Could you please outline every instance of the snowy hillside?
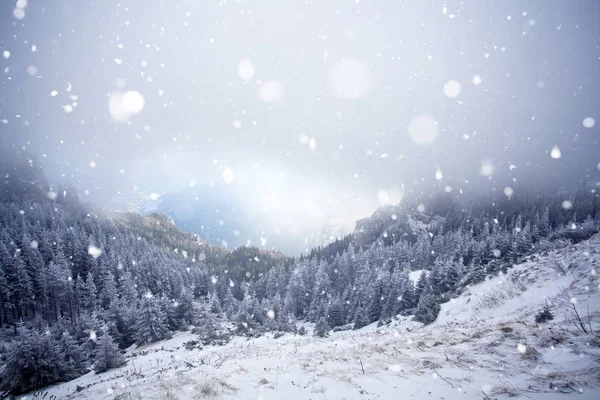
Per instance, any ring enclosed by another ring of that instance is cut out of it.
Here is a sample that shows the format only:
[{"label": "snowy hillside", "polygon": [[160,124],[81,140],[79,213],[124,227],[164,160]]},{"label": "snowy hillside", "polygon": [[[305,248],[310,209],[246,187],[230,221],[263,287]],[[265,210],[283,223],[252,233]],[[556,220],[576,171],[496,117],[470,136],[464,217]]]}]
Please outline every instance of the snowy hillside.
[{"label": "snowy hillside", "polygon": [[[375,323],[356,331],[331,332],[328,338],[312,337],[312,324],[305,325],[310,332],[305,336],[287,334],[275,339],[272,332],[254,339],[237,337],[224,346],[183,346],[199,337],[190,333],[178,333],[170,340],[127,350],[127,365],[101,374],[90,373],[70,382],[47,388],[48,394],[71,399],[370,399],[491,399],[517,396],[538,399],[572,398],[597,399],[600,395],[600,292],[596,271],[600,262],[600,234],[589,240],[542,255],[535,255],[504,274],[468,288],[459,297],[444,304],[436,322],[426,327],[399,316],[388,326],[376,327]],[[537,325],[533,319],[547,301],[555,318],[547,323]],[[579,312],[583,325],[578,326],[575,311]]]}]

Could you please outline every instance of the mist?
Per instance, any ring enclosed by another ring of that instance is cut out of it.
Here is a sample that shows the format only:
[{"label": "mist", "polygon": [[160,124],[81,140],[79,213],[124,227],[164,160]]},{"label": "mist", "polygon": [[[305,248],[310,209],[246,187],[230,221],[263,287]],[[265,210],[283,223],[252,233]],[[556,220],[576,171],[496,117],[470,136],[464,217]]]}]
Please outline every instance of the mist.
[{"label": "mist", "polygon": [[[0,133],[8,151],[26,151],[40,161],[51,185],[68,182],[76,186],[82,199],[110,210],[142,209],[160,198],[183,192],[200,199],[210,190],[240,199],[232,206],[243,211],[222,224],[229,232],[240,231],[240,241],[272,248],[289,241],[287,251],[298,252],[351,232],[357,219],[370,215],[379,205],[400,203],[405,194],[426,195],[453,193],[458,196],[492,191],[517,195],[521,189],[558,188],[575,180],[597,181],[600,176],[598,133],[600,5],[597,1],[566,2],[506,1],[499,3],[472,1],[421,2],[351,1],[290,1],[282,2],[256,1],[205,2],[177,1],[28,2],[23,9],[8,1],[0,5],[1,68]],[[215,206],[214,219],[221,221],[228,205]]]}]

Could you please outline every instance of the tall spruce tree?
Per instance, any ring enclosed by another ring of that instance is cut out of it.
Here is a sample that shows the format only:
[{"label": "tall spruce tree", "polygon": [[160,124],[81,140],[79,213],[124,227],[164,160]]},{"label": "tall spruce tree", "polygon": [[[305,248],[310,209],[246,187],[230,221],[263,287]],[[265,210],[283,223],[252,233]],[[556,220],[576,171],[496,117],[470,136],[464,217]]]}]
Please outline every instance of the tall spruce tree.
[{"label": "tall spruce tree", "polygon": [[105,331],[97,340],[97,347],[95,357],[94,369],[97,373],[101,373],[113,368],[119,367],[125,364],[126,362],[119,350],[118,346],[111,336]]},{"label": "tall spruce tree", "polygon": [[149,291],[141,300],[140,305],[137,312],[137,316],[135,328],[136,334],[136,344],[141,345],[151,343],[169,338],[171,335],[166,324],[166,317],[160,306],[159,302]]}]

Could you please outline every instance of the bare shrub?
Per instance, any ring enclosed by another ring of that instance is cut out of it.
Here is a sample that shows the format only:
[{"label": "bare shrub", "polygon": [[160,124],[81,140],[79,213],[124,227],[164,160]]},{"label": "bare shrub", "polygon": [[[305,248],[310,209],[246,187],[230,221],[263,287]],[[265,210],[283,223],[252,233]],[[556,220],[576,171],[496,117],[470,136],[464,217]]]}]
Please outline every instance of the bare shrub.
[{"label": "bare shrub", "polygon": [[522,359],[533,361],[539,361],[541,357],[541,353],[538,351],[532,346],[527,346],[525,351],[522,355]]},{"label": "bare shrub", "polygon": [[593,330],[591,322],[591,316],[589,308],[589,300],[587,306],[587,310],[584,314],[580,312],[577,306],[577,299],[573,297],[569,291],[567,289],[554,301],[553,306],[565,313],[566,320],[578,330],[585,334],[593,335]]},{"label": "bare shrub", "polygon": [[220,391],[218,386],[217,385],[214,381],[203,381],[205,382],[201,383],[199,387],[200,391],[201,398],[208,399],[216,399],[220,395]]},{"label": "bare shrub", "polygon": [[501,331],[506,334],[512,333],[515,330],[511,327],[505,326],[499,328],[500,330]]},{"label": "bare shrub", "polygon": [[505,395],[508,397],[516,397],[520,395],[520,391],[515,387],[508,382],[506,381],[500,385],[493,388],[491,394],[496,395]]}]

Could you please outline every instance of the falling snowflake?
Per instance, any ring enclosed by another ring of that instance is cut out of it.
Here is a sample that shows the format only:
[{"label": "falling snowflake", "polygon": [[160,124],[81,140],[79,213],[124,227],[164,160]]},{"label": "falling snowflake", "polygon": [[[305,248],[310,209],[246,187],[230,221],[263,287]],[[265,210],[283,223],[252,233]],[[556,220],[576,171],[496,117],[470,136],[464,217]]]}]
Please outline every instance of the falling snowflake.
[{"label": "falling snowflake", "polygon": [[493,165],[489,162],[482,162],[480,169],[480,174],[484,176],[489,176],[493,175],[494,171],[494,169]]},{"label": "falling snowflake", "polygon": [[450,98],[454,98],[458,96],[459,95],[461,90],[461,86],[459,82],[454,80],[452,80],[447,82],[444,86],[443,90],[445,95]]},{"label": "falling snowflake", "polygon": [[372,84],[372,78],[368,65],[361,61],[354,59],[343,59],[333,66],[329,73],[329,84],[334,94],[342,98],[349,99],[357,99],[363,97],[368,91]]},{"label": "falling snowflake", "polygon": [[234,180],[234,175],[233,171],[229,168],[225,168],[222,175],[223,180],[228,184],[232,183]]},{"label": "falling snowflake", "polygon": [[137,91],[128,91],[123,93],[119,92],[115,92],[110,95],[108,104],[109,108],[109,112],[113,119],[119,122],[125,122],[133,115],[137,114],[142,111],[145,106],[145,98]]},{"label": "falling snowflake", "polygon": [[428,115],[418,115],[410,121],[408,128],[409,134],[413,142],[419,145],[427,145],[432,143],[435,139],[437,135],[438,131],[438,123],[432,116]]},{"label": "falling snowflake", "polygon": [[564,200],[561,205],[563,209],[567,210],[572,208],[572,202],[569,200]]},{"label": "falling snowflake", "polygon": [[591,128],[595,125],[595,121],[594,118],[590,117],[586,117],[583,121],[582,123],[585,128]]},{"label": "falling snowflake", "polygon": [[93,245],[90,245],[88,248],[88,254],[92,256],[95,259],[99,257],[102,253],[102,250],[99,248]]},{"label": "falling snowflake", "polygon": [[251,60],[247,58],[242,58],[238,64],[238,74],[240,78],[246,81],[250,81],[254,76],[255,72],[255,69],[253,64]]},{"label": "falling snowflake", "polygon": [[267,103],[275,103],[279,102],[282,98],[284,93],[284,86],[282,82],[276,81],[270,80],[272,81],[267,81],[262,84],[259,89],[259,96],[261,100]]}]

